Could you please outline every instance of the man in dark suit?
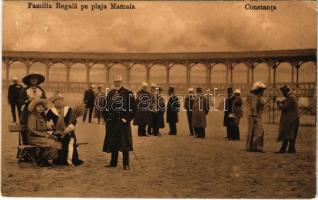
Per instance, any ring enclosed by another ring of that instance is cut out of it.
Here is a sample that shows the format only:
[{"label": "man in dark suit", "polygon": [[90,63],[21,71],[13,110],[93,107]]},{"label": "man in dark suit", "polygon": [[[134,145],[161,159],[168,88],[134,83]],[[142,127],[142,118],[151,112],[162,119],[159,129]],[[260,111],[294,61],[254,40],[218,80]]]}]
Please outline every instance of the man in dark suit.
[{"label": "man in dark suit", "polygon": [[184,106],[187,112],[187,116],[189,128],[190,136],[193,136],[194,134],[194,130],[192,126],[192,108],[194,101],[194,97],[193,92],[194,94],[194,90],[193,88],[189,88],[188,90],[188,94],[185,99],[185,103]]},{"label": "man in dark suit", "polygon": [[170,87],[168,91],[169,97],[169,99],[167,105],[167,121],[169,124],[169,128],[170,130],[169,135],[176,135],[177,133],[177,129],[176,124],[178,121],[178,114],[180,107],[180,105],[179,101],[177,97],[174,93],[174,88],[172,87]]},{"label": "man in dark suit", "polygon": [[228,87],[227,90],[228,95],[226,100],[225,103],[224,117],[223,126],[226,127],[227,136],[226,134],[225,138],[231,140],[231,118],[229,116],[232,110],[233,99],[234,99],[233,95],[233,91],[232,87]]},{"label": "man in dark suit", "polygon": [[87,114],[88,111],[89,113],[89,123],[91,123],[92,117],[93,112],[95,103],[95,94],[94,90],[95,86],[93,85],[91,85],[90,88],[85,91],[84,96],[85,111],[83,117],[83,122],[85,122]]},{"label": "man in dark suit", "polygon": [[122,77],[118,74],[114,79],[115,88],[110,91],[107,96],[107,101],[106,109],[104,113],[104,117],[106,122],[106,134],[104,142],[103,151],[111,154],[111,159],[110,163],[105,167],[116,167],[118,160],[118,154],[120,150],[123,155],[123,166],[124,170],[129,170],[129,151],[133,151],[133,144],[131,130],[131,126],[130,122],[133,120],[135,113],[136,108],[136,104],[134,96],[132,92],[122,86]]},{"label": "man in dark suit", "polygon": [[19,78],[15,77],[13,79],[13,84],[10,85],[8,91],[8,103],[9,103],[11,107],[11,111],[12,115],[13,123],[16,123],[17,119],[16,118],[16,110],[15,110],[17,107],[17,110],[19,118],[20,118],[21,112],[21,104],[19,101],[19,96],[21,89],[23,89],[22,85],[18,83],[18,79]]}]

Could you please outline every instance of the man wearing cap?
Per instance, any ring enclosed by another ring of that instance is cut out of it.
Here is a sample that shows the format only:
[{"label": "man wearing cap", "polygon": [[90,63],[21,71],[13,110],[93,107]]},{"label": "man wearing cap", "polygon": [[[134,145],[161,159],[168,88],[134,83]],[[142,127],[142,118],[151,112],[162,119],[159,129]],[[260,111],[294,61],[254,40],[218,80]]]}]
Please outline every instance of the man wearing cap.
[{"label": "man wearing cap", "polygon": [[227,88],[227,93],[228,95],[225,101],[225,105],[224,116],[223,126],[227,128],[226,129],[227,135],[224,137],[230,139],[230,131],[231,133],[230,128],[231,122],[229,116],[230,112],[231,114],[233,102],[234,97],[233,95],[233,91],[232,87],[228,87],[230,88]]},{"label": "man wearing cap", "polygon": [[19,96],[20,92],[23,88],[21,84],[19,84],[18,79],[19,78],[15,77],[13,79],[13,84],[10,85],[8,91],[8,103],[9,103],[11,107],[11,111],[12,115],[13,123],[16,123],[16,109],[15,111],[16,107],[18,112],[18,116],[20,119],[21,111],[21,105],[19,101]]},{"label": "man wearing cap", "polygon": [[188,94],[185,99],[184,108],[186,109],[187,113],[188,124],[189,128],[190,136],[193,136],[194,134],[193,128],[192,125],[192,108],[194,100],[194,95],[193,97],[194,90],[193,88],[189,88],[188,90]]},{"label": "man wearing cap", "polygon": [[168,93],[169,95],[169,97],[167,105],[167,122],[169,123],[169,127],[170,131],[169,130],[169,135],[177,135],[177,130],[176,123],[178,123],[178,113],[180,108],[180,104],[178,99],[176,95],[174,93],[174,89],[173,87],[169,87]]},{"label": "man wearing cap", "polygon": [[22,79],[22,81],[27,87],[22,89],[20,92],[19,97],[19,101],[23,106],[20,121],[21,126],[22,124],[23,130],[22,129],[21,133],[23,136],[23,143],[26,144],[28,143],[26,133],[24,129],[25,128],[27,127],[28,117],[28,106],[32,100],[37,99],[46,99],[46,95],[45,91],[39,86],[45,81],[45,77],[42,75],[37,73],[33,73],[26,76]]},{"label": "man wearing cap", "polygon": [[103,151],[111,154],[111,161],[107,167],[116,167],[118,160],[118,154],[120,150],[123,155],[123,166],[124,170],[129,170],[129,151],[133,151],[133,144],[132,137],[130,121],[133,120],[136,108],[134,96],[132,92],[125,88],[123,86],[122,76],[116,75],[114,79],[114,84],[115,88],[110,91],[107,96],[106,107],[104,114],[104,118],[106,122],[106,134],[104,142]]},{"label": "man wearing cap", "polygon": [[234,96],[233,100],[232,109],[230,115],[229,114],[231,126],[230,131],[230,140],[240,140],[240,133],[239,126],[240,118],[244,117],[243,116],[243,112],[242,108],[243,102],[241,97],[240,96],[241,91],[240,89],[236,89],[235,91],[234,89]]},{"label": "man wearing cap", "polygon": [[87,121],[86,120],[87,114],[87,112],[89,113],[89,117],[88,119],[89,123],[91,123],[92,117],[93,112],[95,103],[95,93],[94,91],[95,85],[92,84],[89,88],[89,89],[86,90],[84,94],[84,99],[83,99],[85,106],[85,111],[83,117],[83,122]]},{"label": "man wearing cap", "polygon": [[146,82],[142,82],[142,86],[141,90],[137,92],[136,103],[136,112],[133,124],[138,126],[138,136],[147,136],[146,131],[146,127],[150,125],[152,121],[152,117],[151,108],[152,104],[151,103],[151,96],[149,92],[147,91],[148,83]]},{"label": "man wearing cap", "polygon": [[[298,129],[300,116],[299,115],[298,104],[296,96],[292,92],[287,85],[285,85],[280,89],[285,98],[285,100],[281,101],[277,101],[277,105],[281,112],[278,141],[282,141],[282,145],[280,149],[277,153],[284,153],[287,151],[287,153],[296,153],[296,150],[295,145]],[[288,146],[288,150],[287,150],[287,146]]]}]

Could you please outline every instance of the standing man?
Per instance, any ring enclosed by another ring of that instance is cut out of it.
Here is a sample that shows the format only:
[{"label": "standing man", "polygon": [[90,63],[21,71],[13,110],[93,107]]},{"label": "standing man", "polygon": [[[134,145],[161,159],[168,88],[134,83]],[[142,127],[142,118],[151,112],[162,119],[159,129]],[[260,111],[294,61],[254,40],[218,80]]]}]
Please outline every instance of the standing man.
[{"label": "standing man", "polygon": [[94,117],[96,117],[98,122],[99,125],[102,119],[103,121],[103,110],[100,108],[103,108],[106,102],[105,101],[105,94],[102,90],[102,87],[99,86],[97,89],[97,92],[95,100],[96,101],[94,107],[95,107],[94,112],[95,113]]},{"label": "standing man", "polygon": [[285,85],[280,89],[286,100],[282,101],[277,101],[277,105],[281,112],[278,141],[282,141],[282,145],[280,149],[277,153],[285,153],[286,151],[287,145],[288,147],[287,153],[296,153],[296,150],[295,145],[298,129],[300,117],[299,114],[297,98],[296,97],[293,93],[288,87],[289,86]]},{"label": "standing man", "polygon": [[184,108],[185,108],[187,112],[187,116],[189,128],[190,136],[193,136],[194,134],[193,128],[192,125],[192,108],[194,100],[193,94],[194,90],[193,88],[189,88],[188,90],[188,94],[186,98],[185,97],[185,101]]},{"label": "standing man", "polygon": [[230,88],[227,88],[227,93],[228,95],[226,101],[225,99],[225,104],[224,117],[223,126],[226,127],[227,136],[226,134],[225,138],[231,139],[230,126],[231,128],[230,123],[231,125],[229,115],[230,114],[232,110],[233,98],[233,91],[232,87],[228,87]]},{"label": "standing man", "polygon": [[169,99],[167,105],[167,122],[169,123],[169,127],[170,131],[169,130],[169,135],[176,135],[177,133],[177,129],[176,124],[178,121],[178,113],[180,108],[180,104],[178,99],[176,95],[174,93],[174,89],[173,87],[169,87],[168,93],[169,95]]},{"label": "standing man", "polygon": [[230,114],[230,118],[231,128],[230,127],[231,135],[231,140],[240,140],[240,132],[239,128],[240,118],[244,117],[243,116],[243,112],[242,108],[243,102],[241,97],[240,96],[241,91],[240,89],[236,89],[234,92],[233,102],[232,106],[232,110]]},{"label": "standing man", "polygon": [[143,81],[141,90],[137,92],[136,103],[136,112],[133,124],[138,126],[138,136],[148,136],[146,133],[146,126],[151,124],[152,119],[151,106],[151,96],[149,92],[147,91],[148,83]]},{"label": "standing man", "polygon": [[18,79],[17,77],[13,77],[13,84],[10,85],[8,91],[8,103],[9,103],[11,107],[11,111],[12,115],[13,123],[16,123],[16,113],[15,108],[17,108],[18,116],[20,120],[21,110],[21,105],[19,101],[19,96],[21,89],[23,89],[22,85],[18,83]]},{"label": "standing man", "polygon": [[195,133],[197,138],[205,138],[205,129],[207,125],[206,120],[206,115],[208,114],[209,110],[209,102],[207,98],[204,95],[201,88],[197,88],[196,90],[196,94],[194,99],[193,108],[192,125],[194,128]]},{"label": "standing man", "polygon": [[104,113],[104,117],[106,121],[106,134],[104,142],[103,151],[111,154],[111,159],[110,164],[106,167],[116,167],[118,160],[118,154],[120,150],[123,155],[123,166],[124,170],[129,170],[129,151],[133,151],[133,145],[130,122],[133,120],[135,112],[135,99],[133,93],[127,89],[123,87],[122,76],[116,75],[114,79],[114,84],[115,88],[110,91],[107,96],[107,100],[106,109]]},{"label": "standing man", "polygon": [[94,91],[95,85],[92,84],[89,89],[86,90],[84,94],[84,98],[85,110],[83,117],[83,122],[87,121],[86,120],[87,112],[89,112],[89,123],[91,123],[93,111],[94,110],[95,98],[95,93]]},{"label": "standing man", "polygon": [[147,130],[148,135],[154,135],[153,125],[155,122],[155,116],[156,118],[155,114],[156,100],[156,89],[157,87],[155,83],[151,83],[150,89],[151,103],[151,107],[152,123],[148,125]]}]

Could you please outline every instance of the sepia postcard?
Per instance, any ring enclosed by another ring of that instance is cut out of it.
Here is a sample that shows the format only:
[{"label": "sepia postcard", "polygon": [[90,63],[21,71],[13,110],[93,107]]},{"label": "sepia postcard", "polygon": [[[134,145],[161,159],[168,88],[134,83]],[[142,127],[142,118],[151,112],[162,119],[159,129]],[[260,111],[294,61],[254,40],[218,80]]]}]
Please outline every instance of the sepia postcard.
[{"label": "sepia postcard", "polygon": [[3,0],[2,5],[2,48],[1,159],[1,196],[6,197],[134,198],[293,198],[316,198],[316,188],[317,32],[317,1],[259,1],[133,0],[129,1],[115,0]]}]

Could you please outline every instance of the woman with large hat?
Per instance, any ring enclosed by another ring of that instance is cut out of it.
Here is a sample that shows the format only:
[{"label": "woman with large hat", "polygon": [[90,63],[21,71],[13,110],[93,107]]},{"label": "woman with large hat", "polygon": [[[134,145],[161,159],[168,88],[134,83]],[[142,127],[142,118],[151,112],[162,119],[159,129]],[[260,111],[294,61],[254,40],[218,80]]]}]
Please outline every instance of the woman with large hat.
[{"label": "woman with large hat", "polygon": [[46,99],[46,95],[44,90],[39,85],[45,81],[45,77],[42,75],[37,73],[33,73],[24,77],[22,81],[27,87],[21,90],[21,92],[19,96],[19,101],[22,106],[23,106],[21,115],[20,119],[20,123],[22,126],[22,132],[23,143],[26,144],[28,143],[25,130],[28,122],[28,106],[32,100],[37,99]]},{"label": "woman with large hat", "polygon": [[44,112],[46,108],[47,104],[47,100],[38,98],[31,101],[29,104],[27,109],[29,113],[27,126],[27,130],[28,140],[29,144],[41,147],[40,153],[37,159],[37,163],[41,166],[46,166],[52,164],[54,160],[58,159],[58,150],[61,149],[61,143],[57,141],[57,140],[53,135],[48,132],[50,129],[44,116]]},{"label": "woman with large hat", "polygon": [[77,148],[77,142],[75,132],[75,126],[77,121],[73,119],[73,111],[70,107],[65,105],[63,101],[64,101],[64,97],[61,93],[57,93],[52,96],[49,100],[55,105],[47,111],[46,117],[47,121],[54,123],[54,133],[62,144],[62,151],[61,151],[58,164],[65,165],[73,165],[77,166],[83,163],[83,161],[79,159]]},{"label": "woman with large hat", "polygon": [[248,131],[246,147],[247,151],[259,152],[263,152],[264,134],[264,132],[261,119],[262,117],[262,113],[265,102],[263,95],[265,88],[266,90],[266,85],[260,81],[258,81],[253,84],[252,90],[251,88],[250,108],[248,122]]}]

